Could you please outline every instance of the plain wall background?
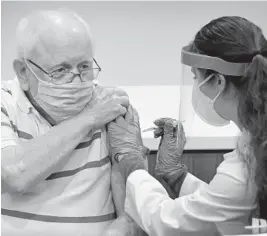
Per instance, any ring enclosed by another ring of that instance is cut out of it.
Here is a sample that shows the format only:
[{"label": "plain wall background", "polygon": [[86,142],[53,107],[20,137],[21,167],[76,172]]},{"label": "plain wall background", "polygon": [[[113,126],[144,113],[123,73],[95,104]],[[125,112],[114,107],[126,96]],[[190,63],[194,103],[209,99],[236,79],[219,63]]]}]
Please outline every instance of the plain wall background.
[{"label": "plain wall background", "polygon": [[180,51],[182,46],[188,43],[199,29],[211,20],[218,17],[226,15],[238,15],[249,19],[261,27],[267,37],[267,2],[41,2],[2,2],[2,80],[12,79],[14,75],[12,64],[13,59],[16,57],[16,46],[15,31],[18,21],[24,16],[36,9],[53,9],[61,7],[66,7],[75,11],[79,14],[90,24],[94,38],[96,50],[95,56],[103,70],[99,76],[99,80],[104,84],[125,85],[177,85],[182,75],[180,61]]}]

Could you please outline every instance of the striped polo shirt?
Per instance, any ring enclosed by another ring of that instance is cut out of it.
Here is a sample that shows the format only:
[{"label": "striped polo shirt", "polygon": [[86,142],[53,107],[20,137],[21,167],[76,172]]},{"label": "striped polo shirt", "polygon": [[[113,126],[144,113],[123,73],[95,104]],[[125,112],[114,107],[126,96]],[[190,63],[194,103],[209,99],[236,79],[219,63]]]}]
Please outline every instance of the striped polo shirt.
[{"label": "striped polo shirt", "polygon": [[[89,236],[93,235],[95,236],[102,235],[104,230],[116,217],[115,211],[112,199],[110,182],[111,168],[108,152],[105,128],[93,132],[89,132],[87,136],[73,151],[70,155],[69,161],[62,166],[54,173],[25,193],[21,194],[11,193],[2,193],[2,207],[1,211],[2,223],[2,234],[10,236],[14,235],[27,236],[72,235],[79,236],[84,235]],[[51,126],[34,108],[21,89],[18,80],[14,79],[9,81],[2,81],[1,118],[2,116],[1,125],[2,135],[1,139],[2,149],[22,142],[26,142],[49,131]]]}]

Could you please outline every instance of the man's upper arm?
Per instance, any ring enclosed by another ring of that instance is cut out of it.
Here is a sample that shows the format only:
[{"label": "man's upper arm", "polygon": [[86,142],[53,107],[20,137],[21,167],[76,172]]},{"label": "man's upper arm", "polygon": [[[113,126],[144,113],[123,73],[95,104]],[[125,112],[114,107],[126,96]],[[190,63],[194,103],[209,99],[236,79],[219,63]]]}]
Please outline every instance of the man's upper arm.
[{"label": "man's upper arm", "polygon": [[7,169],[11,162],[15,159],[11,158],[15,156],[15,147],[18,145],[19,141],[16,131],[16,128],[11,119],[11,115],[8,108],[8,99],[10,98],[6,93],[5,91],[2,91],[1,112],[1,171],[2,188],[1,191],[3,193],[10,190],[9,187],[6,182],[6,178],[8,178],[8,172],[6,172],[6,168],[7,166]]}]

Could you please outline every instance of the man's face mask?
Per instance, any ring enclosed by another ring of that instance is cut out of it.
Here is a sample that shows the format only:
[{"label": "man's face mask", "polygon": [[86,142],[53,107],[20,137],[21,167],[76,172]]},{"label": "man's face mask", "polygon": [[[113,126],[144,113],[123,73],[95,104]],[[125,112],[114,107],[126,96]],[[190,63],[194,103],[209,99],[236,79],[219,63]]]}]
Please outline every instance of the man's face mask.
[{"label": "man's face mask", "polygon": [[201,87],[212,78],[213,74],[209,76],[202,82],[200,84],[198,78],[194,80],[193,90],[192,95],[192,104],[195,111],[200,118],[205,122],[211,125],[216,126],[224,126],[229,124],[230,122],[219,115],[215,110],[214,105],[216,101],[221,94],[223,92],[221,92],[216,95],[214,99],[211,99],[207,96],[201,91]]},{"label": "man's face mask", "polygon": [[60,122],[76,115],[83,110],[90,101],[91,100],[94,88],[95,87],[93,81],[82,82],[76,83],[69,83],[58,85],[56,85],[51,82],[46,82],[41,80],[31,68],[26,60],[25,61],[28,67],[38,81],[37,95],[33,97],[40,107],[53,119],[56,124],[60,123]]}]

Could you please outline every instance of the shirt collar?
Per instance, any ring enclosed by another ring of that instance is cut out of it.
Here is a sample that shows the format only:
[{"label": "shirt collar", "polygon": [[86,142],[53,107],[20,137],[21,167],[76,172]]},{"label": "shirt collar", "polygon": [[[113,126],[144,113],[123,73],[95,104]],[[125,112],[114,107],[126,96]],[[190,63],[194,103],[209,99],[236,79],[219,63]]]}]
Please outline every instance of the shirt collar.
[{"label": "shirt collar", "polygon": [[30,113],[32,111],[33,107],[33,106],[26,96],[24,91],[21,88],[19,81],[17,77],[14,77],[16,78],[12,81],[11,90],[12,96],[13,96],[22,112],[26,113]]}]

